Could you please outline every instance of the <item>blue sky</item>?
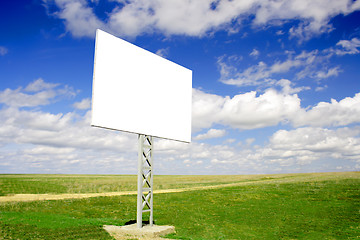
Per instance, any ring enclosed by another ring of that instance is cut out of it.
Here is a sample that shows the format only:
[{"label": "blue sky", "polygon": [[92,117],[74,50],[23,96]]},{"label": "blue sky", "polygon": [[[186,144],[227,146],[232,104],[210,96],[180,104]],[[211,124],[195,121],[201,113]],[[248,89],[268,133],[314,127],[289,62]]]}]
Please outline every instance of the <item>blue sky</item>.
[{"label": "blue sky", "polygon": [[135,174],[137,165],[137,135],[90,127],[92,79],[96,27],[106,31],[192,70],[193,81],[192,143],[188,144],[160,139],[155,140],[155,174],[251,174],[336,171],[360,171],[360,1],[323,0],[315,1],[281,0],[217,1],[119,0],[106,1],[98,0],[24,0],[20,1],[1,1],[0,9],[0,173],[78,173]]}]

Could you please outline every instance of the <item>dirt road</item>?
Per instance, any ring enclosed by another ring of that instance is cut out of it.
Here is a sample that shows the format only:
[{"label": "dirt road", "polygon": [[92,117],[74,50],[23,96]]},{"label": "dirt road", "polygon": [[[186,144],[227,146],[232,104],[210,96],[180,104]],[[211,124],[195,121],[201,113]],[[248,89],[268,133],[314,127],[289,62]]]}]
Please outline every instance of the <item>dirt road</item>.
[{"label": "dirt road", "polygon": [[[309,174],[304,176],[300,175],[295,177],[291,176],[283,178],[273,178],[258,180],[253,180],[222,184],[214,185],[193,187],[173,189],[169,189],[155,190],[153,194],[169,193],[173,193],[180,192],[201,190],[221,188],[225,187],[238,186],[258,184],[275,184],[295,182],[307,182],[327,180],[335,180],[343,177],[343,175],[349,178],[359,178],[359,172],[350,172],[348,173],[337,173]],[[110,196],[135,195],[137,194],[137,191],[122,191],[120,192],[89,193],[85,193],[49,194],[18,194],[6,196],[0,196],[0,203],[9,202],[37,201],[44,200],[51,200],[74,199],[89,198],[93,197]]]},{"label": "dirt road", "polygon": [[[120,192],[115,192],[93,193],[84,193],[76,194],[78,193],[64,194],[18,194],[7,196],[0,196],[0,203],[5,202],[17,202],[30,201],[51,200],[74,199],[89,198],[93,197],[112,196],[135,195],[137,194],[137,191],[124,191]],[[196,187],[183,188],[175,189],[171,189],[155,190],[153,194],[170,193],[175,193],[180,192],[200,190],[220,188],[232,186],[249,185],[247,184],[263,183],[271,180],[262,180],[254,182],[254,181],[234,183],[216,185]]]}]

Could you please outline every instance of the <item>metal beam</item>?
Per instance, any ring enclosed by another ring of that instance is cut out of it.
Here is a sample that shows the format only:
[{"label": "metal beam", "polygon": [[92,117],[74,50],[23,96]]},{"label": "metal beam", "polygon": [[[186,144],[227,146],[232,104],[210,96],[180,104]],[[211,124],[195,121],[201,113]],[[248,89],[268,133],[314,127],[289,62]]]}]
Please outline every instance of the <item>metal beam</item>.
[{"label": "metal beam", "polygon": [[153,140],[152,136],[142,135],[144,134],[139,134],[138,141],[138,182],[137,205],[137,227],[142,229],[142,216],[144,212],[150,212],[149,221],[150,226],[154,225],[153,224]]}]

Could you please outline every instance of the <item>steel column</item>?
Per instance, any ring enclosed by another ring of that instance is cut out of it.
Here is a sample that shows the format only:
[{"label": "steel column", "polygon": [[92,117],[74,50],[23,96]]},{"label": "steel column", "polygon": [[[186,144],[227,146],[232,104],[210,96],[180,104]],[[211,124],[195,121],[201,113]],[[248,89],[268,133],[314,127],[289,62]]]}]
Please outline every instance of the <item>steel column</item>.
[{"label": "steel column", "polygon": [[151,227],[153,224],[153,140],[152,136],[142,135],[144,134],[139,134],[138,141],[138,182],[137,205],[137,227],[142,229],[142,214],[145,212],[150,212],[149,223]]}]

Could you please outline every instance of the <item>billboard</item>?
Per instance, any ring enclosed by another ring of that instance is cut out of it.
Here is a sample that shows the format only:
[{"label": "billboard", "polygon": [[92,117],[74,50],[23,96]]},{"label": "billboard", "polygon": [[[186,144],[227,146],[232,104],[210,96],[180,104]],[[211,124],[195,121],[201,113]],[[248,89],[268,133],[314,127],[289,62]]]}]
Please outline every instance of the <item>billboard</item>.
[{"label": "billboard", "polygon": [[93,78],[92,107],[92,115],[91,122],[92,126],[146,135],[185,142],[191,142],[192,71],[188,69],[101,30],[97,29],[96,37]]}]

